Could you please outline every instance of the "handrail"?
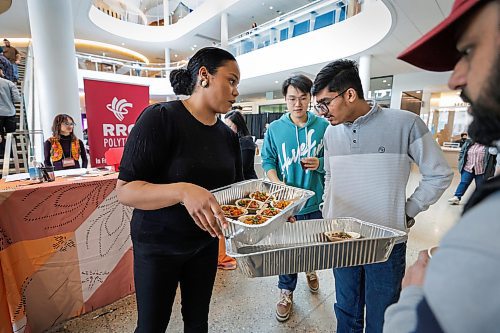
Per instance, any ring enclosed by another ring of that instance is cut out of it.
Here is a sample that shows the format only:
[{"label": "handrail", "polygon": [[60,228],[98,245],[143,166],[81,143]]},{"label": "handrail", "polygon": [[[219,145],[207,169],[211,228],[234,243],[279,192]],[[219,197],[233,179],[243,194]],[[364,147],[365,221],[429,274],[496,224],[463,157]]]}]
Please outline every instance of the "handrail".
[{"label": "handrail", "polygon": [[[22,98],[21,119],[20,131],[35,131],[35,111],[34,102],[35,100],[34,95],[35,91],[34,76],[34,69],[33,52],[32,43],[28,44],[25,61],[25,68],[24,79],[22,85]],[[30,157],[36,154],[33,144],[35,141],[33,137],[28,137],[27,143],[29,147],[28,154],[28,162]],[[26,118],[27,123],[28,124],[24,125],[24,118]],[[26,117],[23,116],[25,112]]]},{"label": "handrail", "polygon": [[237,35],[233,37],[229,38],[228,44],[232,44],[249,37],[263,32],[282,24],[293,20],[303,16],[306,14],[334,4],[341,3],[345,5],[343,0],[317,0],[279,16],[260,25],[256,28],[252,28]]},{"label": "handrail", "polygon": [[[309,26],[308,30],[298,34],[309,33],[316,29],[315,23],[317,18],[324,14],[334,12],[333,20],[328,25],[334,24],[347,19],[359,13],[361,9],[360,0],[356,0],[349,2],[349,8],[345,0],[317,0],[307,4],[266,22],[255,28],[250,29],[228,39],[228,44],[229,50],[233,55],[238,56],[255,50],[264,47],[287,40],[297,35],[293,35],[294,29],[294,25],[309,21]],[[283,39],[279,36],[284,29],[288,29],[288,36]]]},{"label": "handrail", "polygon": [[[93,6],[104,13],[118,20],[125,21],[133,24],[162,26],[167,25],[174,24],[179,20],[185,17],[207,0],[189,1],[189,7],[181,1],[179,3],[176,9],[172,11],[166,11],[170,14],[166,18],[164,8],[163,10],[164,0],[139,0],[137,6],[136,6],[125,0],[92,0],[92,6]],[[165,20],[167,20],[168,24],[165,24]]]},{"label": "handrail", "polygon": [[35,156],[37,160],[43,160],[43,132],[41,129],[41,115],[36,113],[36,105],[39,101],[38,92],[35,82],[34,60],[33,53],[33,48],[30,42],[27,47],[24,80],[22,86],[22,92],[24,105],[24,109],[21,111],[26,113],[26,119],[27,123],[25,128],[21,128],[21,130],[16,132],[18,134],[26,134],[27,136],[21,137],[22,143],[26,144],[27,152],[28,155],[24,165],[28,166],[27,162],[31,159],[32,156]]},{"label": "handrail", "polygon": [[134,76],[149,76],[149,72],[159,73],[160,77],[167,77],[167,72],[187,66],[187,61],[183,60],[171,63],[167,67],[165,63],[149,63],[149,64],[139,61],[134,61],[110,57],[86,53],[78,52],[77,51],[76,56],[78,60],[78,65],[80,69],[108,72],[112,72],[115,74]]},{"label": "handrail", "polygon": [[77,58],[84,59],[97,62],[120,65],[130,67],[135,69],[137,65],[144,69],[154,70],[177,69],[183,67],[187,64],[187,60],[183,60],[170,63],[167,67],[165,63],[147,63],[136,60],[128,60],[117,58],[87,53],[80,52],[76,52]]}]

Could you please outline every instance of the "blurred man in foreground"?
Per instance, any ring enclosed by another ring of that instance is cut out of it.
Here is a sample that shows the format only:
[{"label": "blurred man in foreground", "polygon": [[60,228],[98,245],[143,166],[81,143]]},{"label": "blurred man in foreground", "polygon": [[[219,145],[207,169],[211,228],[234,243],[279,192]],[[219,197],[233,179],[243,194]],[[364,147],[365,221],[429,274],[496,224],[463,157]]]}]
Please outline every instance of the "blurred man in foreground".
[{"label": "blurred man in foreground", "polygon": [[[497,276],[500,263],[500,243],[498,239],[500,232],[500,177],[489,180],[476,190],[465,207],[461,220],[442,240],[439,248],[431,260],[425,251],[421,252],[416,263],[409,268],[404,279],[400,301],[386,310],[384,332],[410,332],[498,332],[500,325],[500,281]],[[454,70],[449,82],[450,89],[461,89],[463,100],[471,104],[470,111],[474,118],[468,130],[469,136],[481,144],[500,147],[500,92],[498,88],[500,81],[500,0],[456,0],[449,16],[435,28],[407,49],[399,58],[424,69],[438,71]]]}]

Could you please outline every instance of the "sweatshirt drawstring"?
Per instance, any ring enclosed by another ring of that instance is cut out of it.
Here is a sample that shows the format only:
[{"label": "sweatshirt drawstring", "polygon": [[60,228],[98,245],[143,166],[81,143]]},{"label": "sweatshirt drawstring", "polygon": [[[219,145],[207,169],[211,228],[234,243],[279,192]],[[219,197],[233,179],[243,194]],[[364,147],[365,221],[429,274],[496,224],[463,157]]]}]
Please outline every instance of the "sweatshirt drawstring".
[{"label": "sweatshirt drawstring", "polygon": [[299,138],[298,133],[298,128],[299,127],[295,126],[296,132],[297,151],[298,157],[297,162],[300,163],[301,155],[301,151]]},{"label": "sweatshirt drawstring", "polygon": [[305,129],[305,141],[307,152],[307,157],[310,157],[310,150],[308,144],[308,139],[307,141],[308,135],[308,129],[306,124]]},{"label": "sweatshirt drawstring", "polygon": [[[301,146],[299,138],[299,133],[298,126],[295,126],[296,132],[297,149],[298,155],[298,162],[300,163],[302,153]],[[305,129],[305,134],[306,138],[305,143],[306,147],[307,155],[306,157],[310,157],[310,153],[309,148],[307,145],[307,141],[308,129],[306,124]]]}]

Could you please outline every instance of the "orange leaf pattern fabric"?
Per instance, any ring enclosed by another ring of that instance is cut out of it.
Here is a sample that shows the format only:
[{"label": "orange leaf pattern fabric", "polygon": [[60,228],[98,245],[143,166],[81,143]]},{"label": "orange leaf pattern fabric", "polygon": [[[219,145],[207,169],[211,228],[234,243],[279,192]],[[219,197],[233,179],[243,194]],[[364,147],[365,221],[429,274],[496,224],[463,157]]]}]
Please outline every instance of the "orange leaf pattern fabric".
[{"label": "orange leaf pattern fabric", "polygon": [[134,292],[133,275],[133,261],[130,236],[130,221],[133,209],[119,204],[114,190],[116,183],[116,174],[98,179],[76,181],[68,180],[29,186],[17,186],[0,181],[0,266],[0,332],[42,332],[68,319],[111,303]]}]

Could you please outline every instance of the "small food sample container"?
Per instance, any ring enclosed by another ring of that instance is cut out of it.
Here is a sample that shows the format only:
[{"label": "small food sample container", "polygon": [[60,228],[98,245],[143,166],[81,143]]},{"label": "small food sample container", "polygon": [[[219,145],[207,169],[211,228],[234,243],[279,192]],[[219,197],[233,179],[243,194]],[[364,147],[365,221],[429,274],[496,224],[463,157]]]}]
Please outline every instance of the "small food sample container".
[{"label": "small food sample container", "polygon": [[358,239],[362,236],[359,233],[350,231],[328,231],[323,234],[332,242],[339,241],[343,241],[353,239]]},{"label": "small food sample container", "polygon": [[296,215],[305,205],[307,200],[314,195],[314,192],[282,184],[275,183],[261,179],[249,180],[237,183],[211,191],[220,205],[235,205],[245,208],[249,214],[254,214],[264,206],[264,202],[249,198],[249,195],[258,191],[273,197],[280,201],[285,201],[289,204],[277,214],[260,224],[247,224],[235,218],[227,217],[228,228],[222,229],[226,238],[231,238],[237,241],[247,244],[255,244],[274,231],[288,224],[287,219],[292,216]]}]

